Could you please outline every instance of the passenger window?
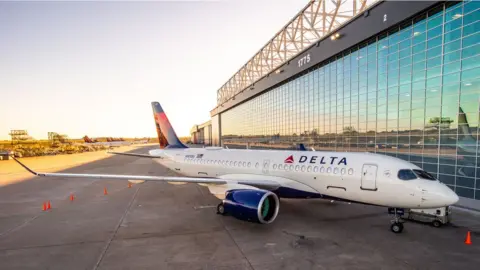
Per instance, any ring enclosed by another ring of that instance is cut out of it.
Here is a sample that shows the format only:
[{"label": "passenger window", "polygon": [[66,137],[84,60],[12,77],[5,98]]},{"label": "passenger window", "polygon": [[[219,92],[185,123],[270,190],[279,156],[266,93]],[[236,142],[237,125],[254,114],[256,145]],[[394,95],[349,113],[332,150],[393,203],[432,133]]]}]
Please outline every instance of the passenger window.
[{"label": "passenger window", "polygon": [[251,167],[251,162],[248,162],[248,167]]},{"label": "passenger window", "polygon": [[243,167],[246,167],[246,162],[243,162]]},{"label": "passenger window", "polygon": [[299,165],[296,165],[295,167],[295,171],[298,171],[299,169]]},{"label": "passenger window", "polygon": [[412,170],[408,169],[401,169],[403,170],[399,170],[398,174],[398,178],[402,180],[410,180],[417,179],[417,176]]},{"label": "passenger window", "polygon": [[308,166],[307,168],[307,172],[311,172],[312,168],[312,166]]},{"label": "passenger window", "polygon": [[304,165],[302,165],[301,170],[303,172],[305,172],[306,166]]},{"label": "passenger window", "polygon": [[330,167],[327,168],[327,173],[331,173],[332,172],[332,168]]},{"label": "passenger window", "polygon": [[325,172],[325,168],[323,166],[320,168],[320,172],[323,173]]},{"label": "passenger window", "polygon": [[290,165],[289,168],[289,170],[293,171],[293,165]]},{"label": "passenger window", "polygon": [[341,174],[344,175],[346,173],[346,169],[344,168],[341,169]]},{"label": "passenger window", "polygon": [[277,165],[275,163],[273,166],[274,171],[277,167]]},{"label": "passenger window", "polygon": [[354,171],[353,170],[351,167],[348,171],[348,174],[351,175],[352,175]]},{"label": "passenger window", "polygon": [[234,164],[234,166],[237,166],[237,161],[235,161]]},{"label": "passenger window", "polygon": [[279,164],[278,167],[279,170],[282,170],[283,168],[282,164]]},{"label": "passenger window", "polygon": [[316,166],[313,168],[313,172],[318,172],[318,166]]},{"label": "passenger window", "polygon": [[339,173],[339,169],[338,168],[334,168],[334,174],[338,174]]},{"label": "passenger window", "polygon": [[257,162],[255,166],[255,168],[258,168],[259,167],[259,163]]}]

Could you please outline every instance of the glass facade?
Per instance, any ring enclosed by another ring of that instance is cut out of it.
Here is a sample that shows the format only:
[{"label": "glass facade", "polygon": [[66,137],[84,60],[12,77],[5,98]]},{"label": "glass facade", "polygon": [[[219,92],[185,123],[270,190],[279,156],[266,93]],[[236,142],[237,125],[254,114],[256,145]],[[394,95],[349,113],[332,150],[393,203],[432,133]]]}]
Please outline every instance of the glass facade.
[{"label": "glass facade", "polygon": [[446,3],[400,25],[394,29],[329,60],[314,69],[221,114],[221,127],[222,143],[230,147],[244,147],[248,143],[251,147],[276,148],[288,148],[297,143],[303,143],[318,150],[358,152],[368,151],[397,157],[410,161],[437,177],[463,197],[480,199],[480,148],[479,144],[480,92],[480,2],[467,1],[459,3]]}]

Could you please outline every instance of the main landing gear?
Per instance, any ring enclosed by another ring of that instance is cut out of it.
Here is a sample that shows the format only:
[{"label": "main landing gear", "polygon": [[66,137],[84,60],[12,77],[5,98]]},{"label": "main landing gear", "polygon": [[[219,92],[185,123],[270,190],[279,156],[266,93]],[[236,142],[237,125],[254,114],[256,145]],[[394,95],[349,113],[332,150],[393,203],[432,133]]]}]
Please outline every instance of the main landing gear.
[{"label": "main landing gear", "polygon": [[392,209],[394,210],[394,219],[390,222],[392,223],[390,227],[391,231],[395,233],[400,233],[402,232],[404,227],[403,225],[404,221],[399,217],[397,212],[397,208]]},{"label": "main landing gear", "polygon": [[219,203],[217,206],[217,214],[221,215],[225,215],[225,209],[223,203]]}]

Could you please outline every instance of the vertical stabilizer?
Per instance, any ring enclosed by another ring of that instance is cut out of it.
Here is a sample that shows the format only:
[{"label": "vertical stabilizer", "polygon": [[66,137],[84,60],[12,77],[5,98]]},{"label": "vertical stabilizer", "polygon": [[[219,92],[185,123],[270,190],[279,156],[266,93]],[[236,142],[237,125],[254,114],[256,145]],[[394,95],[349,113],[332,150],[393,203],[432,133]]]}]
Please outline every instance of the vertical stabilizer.
[{"label": "vertical stabilizer", "polygon": [[151,102],[155,121],[155,123],[158,137],[160,145],[160,148],[188,148],[178,138],[169,121],[159,102]]}]

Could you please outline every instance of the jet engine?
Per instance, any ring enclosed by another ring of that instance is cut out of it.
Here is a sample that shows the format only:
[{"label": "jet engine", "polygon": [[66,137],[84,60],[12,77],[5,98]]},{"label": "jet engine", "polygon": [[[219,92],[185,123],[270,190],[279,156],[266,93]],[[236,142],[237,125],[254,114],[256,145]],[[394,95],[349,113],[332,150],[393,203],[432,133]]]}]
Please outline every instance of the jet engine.
[{"label": "jet engine", "polygon": [[273,222],[277,216],[279,211],[279,200],[276,194],[265,190],[241,189],[227,191],[223,202],[223,206],[226,214],[232,215],[234,217],[241,220],[266,224]]}]

